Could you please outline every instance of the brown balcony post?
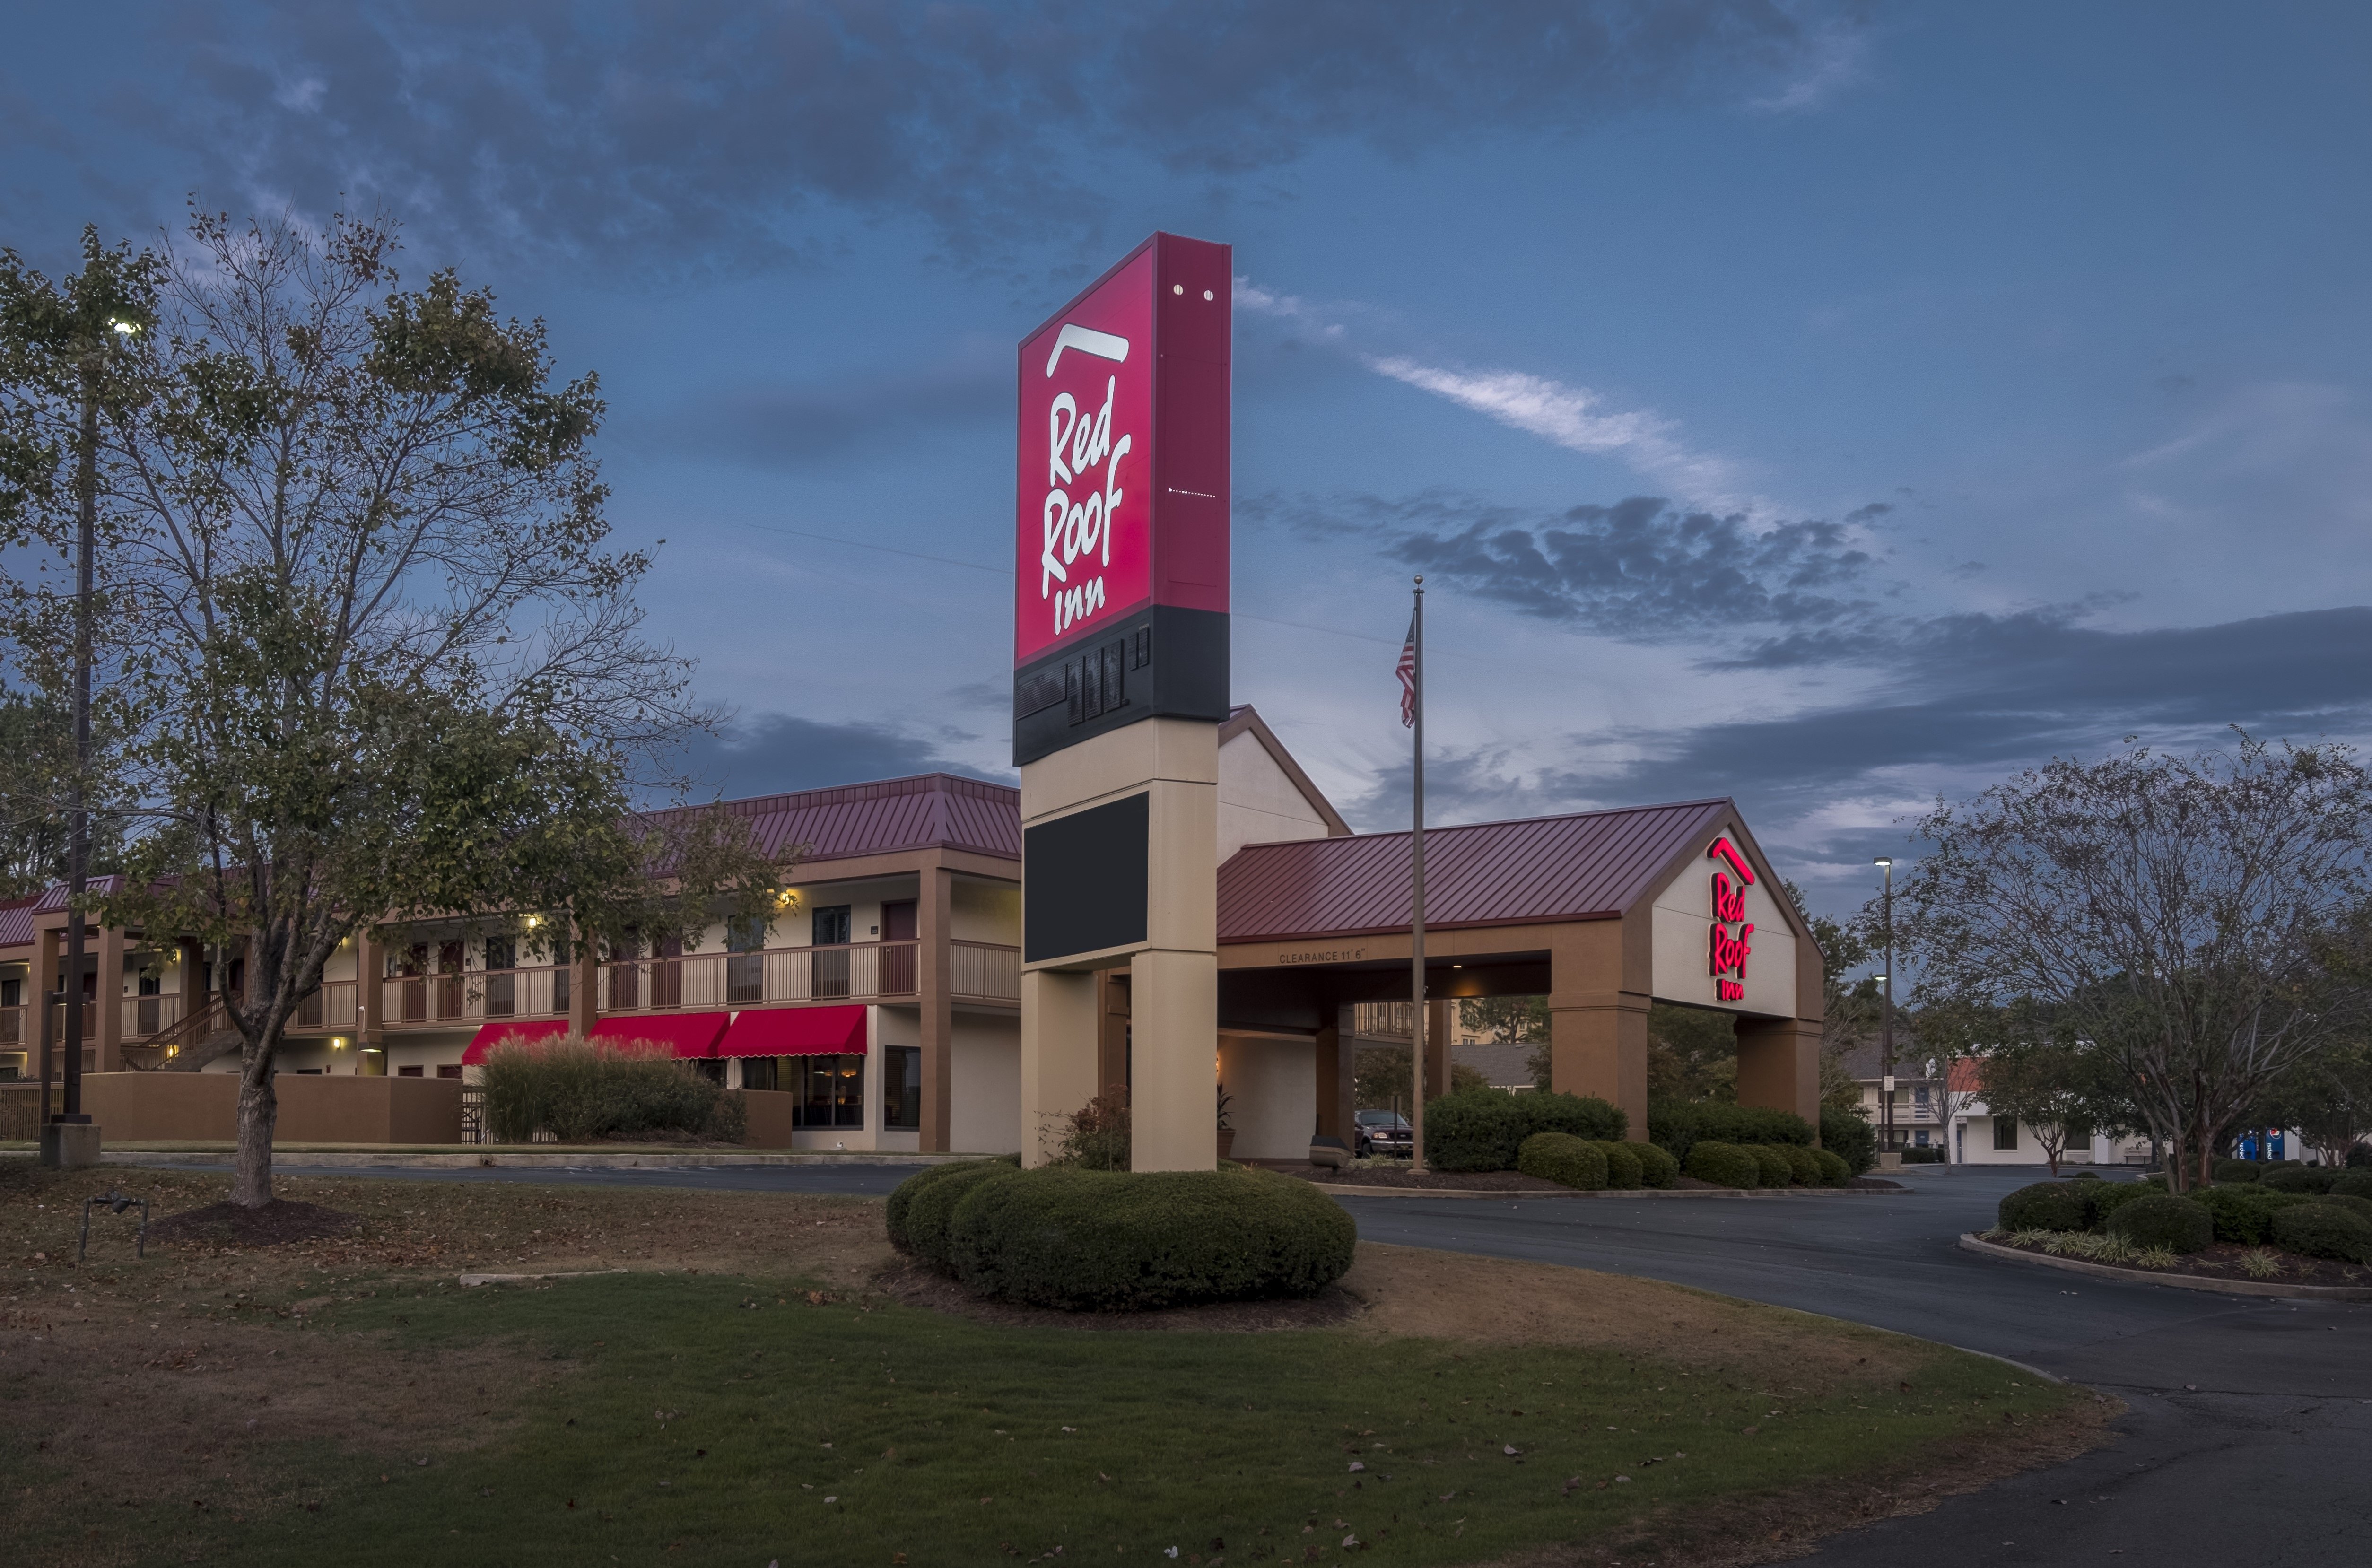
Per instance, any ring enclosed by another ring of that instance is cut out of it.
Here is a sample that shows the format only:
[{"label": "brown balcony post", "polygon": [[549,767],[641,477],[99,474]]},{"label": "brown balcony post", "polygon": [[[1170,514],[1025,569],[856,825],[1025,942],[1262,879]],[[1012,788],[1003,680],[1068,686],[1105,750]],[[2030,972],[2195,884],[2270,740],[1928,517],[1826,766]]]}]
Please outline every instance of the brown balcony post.
[{"label": "brown balcony post", "polygon": [[354,938],[355,956],[355,1030],[358,1049],[384,1047],[384,1028],[379,1003],[384,966],[384,947],[375,932],[366,927],[357,932]]},{"label": "brown balcony post", "polygon": [[950,1125],[952,1014],[951,998],[951,874],[934,855],[920,868],[916,960],[920,1020],[919,1037],[921,1067],[919,1150],[928,1153],[951,1150]]},{"label": "brown balcony post", "polygon": [[570,966],[572,971],[569,1009],[569,1032],[580,1039],[589,1038],[599,1019],[597,987],[599,981],[596,939],[579,926],[571,950]]},{"label": "brown balcony post", "polygon": [[125,947],[124,932],[118,926],[103,925],[99,928],[97,958],[97,1011],[96,1067],[100,1074],[122,1071],[123,965]]},{"label": "brown balcony post", "polygon": [[51,998],[57,988],[60,967],[58,944],[60,933],[55,929],[41,929],[36,932],[29,1003],[37,1019],[37,1074],[43,1099],[36,1121],[46,1120],[51,1101],[50,1086],[57,1072],[56,1055],[57,1037],[56,1011]]}]

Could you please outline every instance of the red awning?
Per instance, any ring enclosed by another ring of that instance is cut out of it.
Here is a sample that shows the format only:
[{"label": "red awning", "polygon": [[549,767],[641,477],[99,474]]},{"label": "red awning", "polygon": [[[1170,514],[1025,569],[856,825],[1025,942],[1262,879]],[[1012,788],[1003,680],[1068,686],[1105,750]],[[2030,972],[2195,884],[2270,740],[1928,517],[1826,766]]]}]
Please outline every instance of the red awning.
[{"label": "red awning", "polygon": [[861,1005],[747,1009],[737,1014],[717,1050],[719,1056],[738,1057],[866,1052],[867,1007]]},{"label": "red awning", "polygon": [[609,1017],[597,1023],[589,1038],[614,1046],[647,1044],[677,1058],[706,1058],[714,1055],[717,1041],[727,1029],[730,1015],[718,1011]]},{"label": "red awning", "polygon": [[480,1027],[461,1059],[464,1064],[480,1064],[496,1045],[506,1042],[528,1044],[539,1043],[568,1033],[568,1024],[562,1020],[532,1020],[529,1021],[488,1023]]}]

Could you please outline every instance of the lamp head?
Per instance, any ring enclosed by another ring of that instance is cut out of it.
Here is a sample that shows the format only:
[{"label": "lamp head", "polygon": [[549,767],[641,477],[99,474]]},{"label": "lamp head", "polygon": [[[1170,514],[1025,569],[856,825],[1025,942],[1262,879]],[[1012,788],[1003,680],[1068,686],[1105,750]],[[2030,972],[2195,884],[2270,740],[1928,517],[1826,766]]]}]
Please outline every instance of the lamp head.
[{"label": "lamp head", "polygon": [[1889,856],[1878,856],[1874,859],[1873,865],[1878,867],[1889,870],[1892,868],[1893,859]]},{"label": "lamp head", "polygon": [[119,336],[127,339],[136,335],[140,330],[136,322],[122,319],[110,319],[109,326]]}]

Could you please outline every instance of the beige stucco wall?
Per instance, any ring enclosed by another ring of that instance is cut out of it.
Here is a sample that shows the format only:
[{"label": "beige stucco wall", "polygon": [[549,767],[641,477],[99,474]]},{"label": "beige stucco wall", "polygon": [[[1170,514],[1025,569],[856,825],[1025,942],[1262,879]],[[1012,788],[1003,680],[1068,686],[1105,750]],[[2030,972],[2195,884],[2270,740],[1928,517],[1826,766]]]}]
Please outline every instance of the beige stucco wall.
[{"label": "beige stucco wall", "polygon": [[1217,863],[1223,865],[1244,844],[1325,837],[1328,824],[1254,733],[1245,729],[1226,742],[1218,751]]},{"label": "beige stucco wall", "polygon": [[950,1056],[951,1078],[949,1139],[951,1149],[959,1152],[991,1154],[1015,1153],[1022,1148],[1020,1033],[1018,1017],[959,1013],[954,1017]]},{"label": "beige stucco wall", "polygon": [[950,881],[950,936],[955,940],[1017,947],[1021,938],[1021,891],[1018,883],[995,884],[958,876]]},{"label": "beige stucco wall", "polygon": [[1222,1033],[1218,1040],[1219,1078],[1230,1095],[1229,1120],[1236,1132],[1230,1158],[1305,1160],[1317,1119],[1315,1040],[1287,1040]]},{"label": "beige stucco wall", "polygon": [[1790,1017],[1796,1015],[1797,966],[1796,941],[1771,892],[1772,877],[1763,870],[1744,891],[1747,919],[1753,926],[1742,1001],[1720,1002],[1708,960],[1708,937],[1713,919],[1712,876],[1716,869],[1727,870],[1727,862],[1699,856],[1680,871],[1652,900],[1652,987],[1656,999],[1738,1012]]}]

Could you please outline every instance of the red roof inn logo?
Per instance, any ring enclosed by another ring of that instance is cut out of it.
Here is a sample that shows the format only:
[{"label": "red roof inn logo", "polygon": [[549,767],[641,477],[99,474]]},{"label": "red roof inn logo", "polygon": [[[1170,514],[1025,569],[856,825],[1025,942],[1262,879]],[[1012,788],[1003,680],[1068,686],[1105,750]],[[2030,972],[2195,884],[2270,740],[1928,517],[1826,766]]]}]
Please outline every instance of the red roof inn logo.
[{"label": "red roof inn logo", "polygon": [[1147,247],[1024,345],[1022,359],[1021,470],[1025,487],[1035,482],[1037,499],[1023,508],[1016,620],[1017,664],[1024,663],[1055,642],[1118,620],[1151,597],[1152,452],[1154,249]]},{"label": "red roof inn logo", "polygon": [[[1709,932],[1709,970],[1716,983],[1717,999],[1726,1002],[1742,1001],[1753,925],[1746,921],[1744,889],[1757,880],[1747,861],[1726,836],[1715,840],[1707,852],[1707,858],[1726,861],[1728,870],[1717,867],[1712,874],[1713,923]],[[1731,871],[1735,871],[1738,880],[1732,881]]]}]

